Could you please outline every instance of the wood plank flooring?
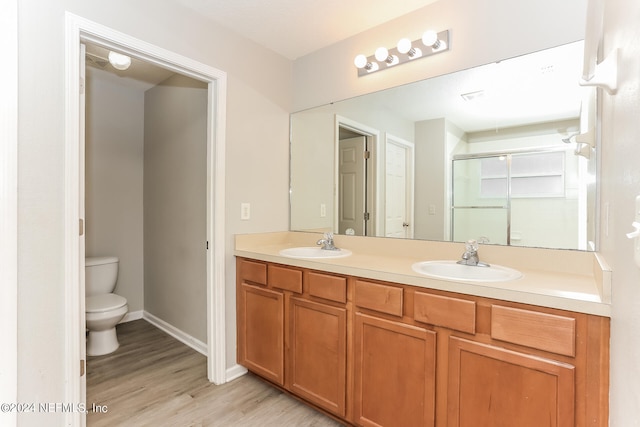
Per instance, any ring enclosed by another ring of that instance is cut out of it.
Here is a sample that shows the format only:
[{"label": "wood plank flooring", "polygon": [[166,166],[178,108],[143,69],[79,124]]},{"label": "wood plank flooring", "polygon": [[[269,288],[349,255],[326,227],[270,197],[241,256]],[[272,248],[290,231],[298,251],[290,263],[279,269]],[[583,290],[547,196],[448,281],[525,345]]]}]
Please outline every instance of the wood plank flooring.
[{"label": "wood plank flooring", "polygon": [[[144,320],[138,320],[117,326],[120,348],[110,355],[88,358],[87,365],[87,425],[91,427],[112,426],[275,426],[340,426],[337,422],[249,374],[223,385],[217,386],[208,381],[206,375],[206,358]],[[92,405],[96,405],[96,411],[92,411]],[[99,412],[100,407],[107,410]]]}]

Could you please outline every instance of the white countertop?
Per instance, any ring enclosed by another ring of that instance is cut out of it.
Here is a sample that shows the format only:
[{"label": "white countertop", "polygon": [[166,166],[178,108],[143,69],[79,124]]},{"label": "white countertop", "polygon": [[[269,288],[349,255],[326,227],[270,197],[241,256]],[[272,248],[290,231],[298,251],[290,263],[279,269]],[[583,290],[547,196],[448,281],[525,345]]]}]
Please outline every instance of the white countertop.
[{"label": "white countertop", "polygon": [[610,295],[611,271],[599,254],[591,252],[482,245],[478,252],[482,261],[516,269],[523,274],[522,278],[504,282],[465,282],[436,279],[421,275],[412,269],[413,263],[431,260],[457,260],[464,251],[464,245],[456,243],[346,236],[335,236],[336,246],[351,250],[353,254],[345,258],[305,259],[284,257],[278,253],[284,248],[314,246],[322,234],[299,232],[277,232],[256,234],[236,235],[234,255],[242,257],[371,279],[375,279],[433,289],[485,297],[610,317]]}]

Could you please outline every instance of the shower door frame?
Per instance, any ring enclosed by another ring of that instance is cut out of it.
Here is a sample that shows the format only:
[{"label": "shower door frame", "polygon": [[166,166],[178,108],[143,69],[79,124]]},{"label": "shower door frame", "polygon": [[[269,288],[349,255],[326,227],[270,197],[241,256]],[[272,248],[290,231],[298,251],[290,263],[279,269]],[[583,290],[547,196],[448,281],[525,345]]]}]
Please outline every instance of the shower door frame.
[{"label": "shower door frame", "polygon": [[[462,154],[454,155],[451,160],[451,195],[450,216],[451,220],[450,226],[451,240],[454,241],[454,219],[455,209],[506,209],[507,218],[506,221],[506,245],[511,247],[511,201],[512,197],[511,178],[511,164],[513,155],[531,154],[535,154],[553,152],[567,152],[566,148],[548,147],[550,148],[541,148],[490,152],[484,153]],[[507,183],[506,194],[506,203],[501,206],[455,206],[454,169],[454,162],[457,160],[469,160],[487,158],[499,157],[505,155],[507,163],[507,168],[506,179]]]}]

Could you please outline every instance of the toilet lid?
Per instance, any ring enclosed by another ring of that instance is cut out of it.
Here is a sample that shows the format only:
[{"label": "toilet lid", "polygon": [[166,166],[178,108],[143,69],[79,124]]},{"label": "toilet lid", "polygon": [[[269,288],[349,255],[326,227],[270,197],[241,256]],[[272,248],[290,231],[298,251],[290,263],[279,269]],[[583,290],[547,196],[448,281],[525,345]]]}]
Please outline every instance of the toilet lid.
[{"label": "toilet lid", "polygon": [[103,312],[119,308],[126,305],[127,301],[124,297],[114,294],[102,294],[86,297],[85,304],[86,302],[85,312]]}]

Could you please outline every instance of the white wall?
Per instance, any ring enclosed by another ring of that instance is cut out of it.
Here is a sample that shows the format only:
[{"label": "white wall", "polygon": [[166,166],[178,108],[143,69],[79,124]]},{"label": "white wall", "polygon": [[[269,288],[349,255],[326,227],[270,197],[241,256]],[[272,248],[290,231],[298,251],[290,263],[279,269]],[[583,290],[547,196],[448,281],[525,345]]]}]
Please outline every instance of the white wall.
[{"label": "white wall", "polygon": [[640,312],[640,269],[633,261],[633,242],[625,237],[625,233],[632,231],[631,223],[634,219],[635,198],[640,192],[640,146],[638,138],[640,134],[640,52],[640,3],[623,0],[606,0],[605,5],[605,32],[603,55],[608,55],[616,48],[620,48],[618,71],[619,87],[615,95],[602,94],[603,111],[602,124],[602,185],[601,198],[602,218],[606,219],[607,205],[610,220],[601,227],[601,250],[613,268],[612,298],[610,419],[612,427],[640,426]]},{"label": "white wall", "polygon": [[[446,149],[446,119],[425,120],[415,123],[415,164],[420,166],[415,169],[415,224],[414,237],[418,239],[433,240],[444,240],[444,225],[445,217],[449,210],[445,203],[445,196],[448,191],[446,186],[445,169],[448,163]],[[430,205],[434,207],[433,214],[428,213]]]},{"label": "white wall", "polygon": [[144,310],[194,338],[206,344],[207,340],[206,244],[207,110],[207,84],[179,75],[175,75],[145,92],[144,153]]},{"label": "white wall", "polygon": [[144,94],[142,90],[135,91],[119,82],[118,78],[104,71],[88,67],[87,72],[86,99],[85,212],[86,234],[86,256],[116,256],[120,259],[116,293],[126,298],[130,312],[143,309],[143,160],[144,138]]},{"label": "white wall", "polygon": [[[18,402],[62,402],[65,397],[65,372],[64,253],[64,107],[65,103],[64,70],[64,24],[67,11],[227,72],[228,76],[226,180],[227,184],[226,228],[227,366],[235,364],[235,266],[233,254],[233,234],[260,231],[279,231],[288,229],[288,115],[291,110],[291,62],[284,58],[233,33],[174,3],[166,2],[160,8],[154,0],[125,1],[69,0],[20,0],[19,5],[19,93],[18,227]],[[48,414],[19,414],[19,423],[23,426],[62,425],[63,413]],[[240,202],[252,202],[252,220],[239,221]]]}]

